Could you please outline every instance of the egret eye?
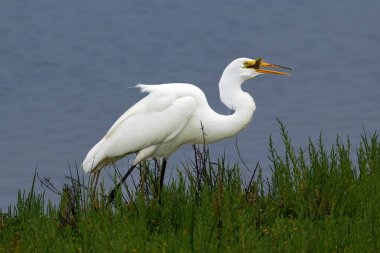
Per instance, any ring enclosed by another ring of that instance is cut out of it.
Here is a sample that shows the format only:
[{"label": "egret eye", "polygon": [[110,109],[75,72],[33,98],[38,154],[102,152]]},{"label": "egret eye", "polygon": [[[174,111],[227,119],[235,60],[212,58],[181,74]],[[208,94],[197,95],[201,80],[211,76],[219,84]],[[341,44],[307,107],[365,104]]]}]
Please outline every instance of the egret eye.
[{"label": "egret eye", "polygon": [[244,68],[254,68],[255,64],[256,66],[256,61],[251,60],[249,61],[244,61],[244,62],[243,65],[244,63]]}]

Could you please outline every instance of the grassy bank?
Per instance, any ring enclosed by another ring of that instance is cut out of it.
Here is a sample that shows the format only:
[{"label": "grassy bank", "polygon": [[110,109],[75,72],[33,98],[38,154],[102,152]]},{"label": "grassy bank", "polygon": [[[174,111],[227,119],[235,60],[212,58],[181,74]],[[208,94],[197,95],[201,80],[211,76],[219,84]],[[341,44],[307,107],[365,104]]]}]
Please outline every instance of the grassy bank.
[{"label": "grassy bank", "polygon": [[239,166],[226,166],[222,158],[216,163],[210,162],[206,148],[195,149],[195,161],[180,168],[179,177],[164,187],[163,191],[157,196],[157,165],[143,165],[140,169],[141,179],[128,189],[118,193],[114,204],[108,205],[105,190],[100,187],[96,198],[90,197],[80,175],[72,176],[70,183],[60,190],[61,200],[57,207],[45,202],[44,196],[34,193],[33,188],[29,193],[19,194],[17,205],[11,211],[0,215],[0,252],[376,252],[380,251],[380,142],[377,135],[363,138],[360,146],[355,148],[356,157],[350,157],[350,142],[338,139],[333,147],[323,147],[322,138],[316,143],[309,141],[307,150],[295,149],[282,126],[282,133],[285,153],[280,155],[276,152],[273,142],[269,142],[269,155],[271,162],[272,178],[268,180],[262,177],[260,166],[250,180],[242,180]]}]

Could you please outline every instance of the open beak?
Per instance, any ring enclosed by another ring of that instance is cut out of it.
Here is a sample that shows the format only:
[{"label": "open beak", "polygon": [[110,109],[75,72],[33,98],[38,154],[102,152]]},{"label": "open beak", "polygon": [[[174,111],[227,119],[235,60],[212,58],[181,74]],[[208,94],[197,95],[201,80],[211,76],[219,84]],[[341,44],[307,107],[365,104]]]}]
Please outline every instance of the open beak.
[{"label": "open beak", "polygon": [[260,67],[266,67],[275,68],[291,70],[293,69],[286,67],[278,65],[276,65],[264,62],[265,61],[261,61],[261,62],[256,70],[256,72],[266,74],[270,74],[285,75],[289,75],[288,73],[279,71],[271,70],[267,69],[263,69]]},{"label": "open beak", "polygon": [[290,68],[278,65],[268,63],[263,61],[262,58],[258,58],[257,60],[254,60],[247,62],[247,67],[252,68],[254,68],[256,72],[264,74],[270,74],[285,75],[289,75],[288,73],[274,70],[268,69],[262,69],[262,67],[276,68],[280,69],[293,70]]}]

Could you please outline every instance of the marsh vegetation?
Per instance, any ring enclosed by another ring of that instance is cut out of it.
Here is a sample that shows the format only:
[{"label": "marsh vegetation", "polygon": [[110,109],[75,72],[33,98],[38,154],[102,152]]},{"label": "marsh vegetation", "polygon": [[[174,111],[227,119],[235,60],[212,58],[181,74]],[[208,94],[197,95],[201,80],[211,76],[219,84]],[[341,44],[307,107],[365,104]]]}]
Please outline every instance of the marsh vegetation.
[{"label": "marsh vegetation", "polygon": [[239,164],[229,166],[223,158],[211,160],[206,146],[194,147],[194,160],[178,166],[178,177],[172,180],[158,193],[157,188],[159,166],[156,162],[141,164],[139,180],[118,191],[112,204],[108,202],[108,189],[100,185],[95,196],[91,196],[80,172],[74,171],[67,184],[60,189],[55,189],[60,196],[60,204],[54,205],[45,199],[43,194],[37,194],[33,187],[39,180],[35,176],[30,192],[19,192],[17,204],[6,212],[0,214],[0,252],[378,252],[380,233],[380,144],[377,134],[363,137],[359,147],[352,148],[348,139],[337,138],[335,146],[324,147],[322,137],[314,144],[310,139],[305,150],[293,146],[285,128],[281,125],[284,152],[278,153],[273,142],[269,139],[269,156],[272,175],[269,179],[262,176],[262,169],[258,163],[250,178],[242,178]]}]

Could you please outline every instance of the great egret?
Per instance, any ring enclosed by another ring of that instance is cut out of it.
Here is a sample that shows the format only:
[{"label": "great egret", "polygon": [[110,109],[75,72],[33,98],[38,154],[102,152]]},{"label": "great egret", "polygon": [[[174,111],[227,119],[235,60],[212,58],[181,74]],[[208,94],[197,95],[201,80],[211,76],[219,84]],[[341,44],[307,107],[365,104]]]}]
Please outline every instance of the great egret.
[{"label": "great egret", "polygon": [[272,74],[287,75],[287,73],[261,68],[265,67],[286,69],[291,70],[289,68],[264,62],[261,58],[256,59],[240,58],[231,62],[225,69],[219,83],[220,100],[234,112],[230,115],[221,115],[211,109],[203,92],[197,86],[183,83],[172,83],[156,85],[148,85],[138,84],[136,87],[149,94],[134,105],[118,118],[106,134],[88,153],[82,165],[84,171],[93,173],[96,185],[101,169],[131,153],[137,153],[132,165],[118,186],[126,179],[139,162],[148,158],[163,158],[160,179],[160,190],[162,187],[165,170],[166,162],[170,155],[182,145],[188,143],[195,144],[210,143],[234,136],[248,125],[251,120],[256,108],[253,98],[241,89],[241,85],[247,80],[251,79],[261,74]]}]

